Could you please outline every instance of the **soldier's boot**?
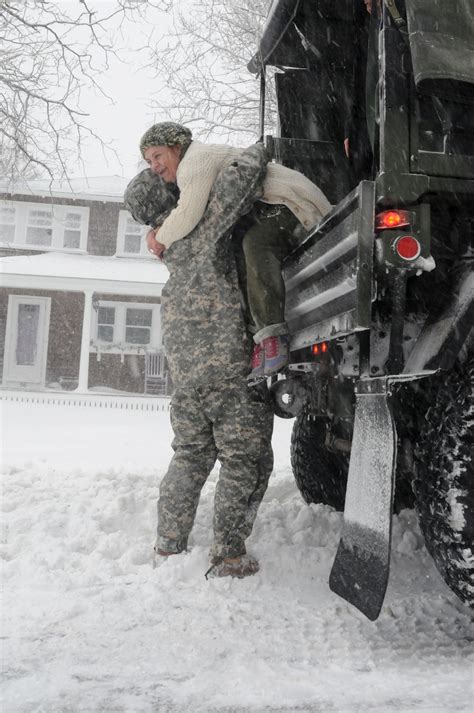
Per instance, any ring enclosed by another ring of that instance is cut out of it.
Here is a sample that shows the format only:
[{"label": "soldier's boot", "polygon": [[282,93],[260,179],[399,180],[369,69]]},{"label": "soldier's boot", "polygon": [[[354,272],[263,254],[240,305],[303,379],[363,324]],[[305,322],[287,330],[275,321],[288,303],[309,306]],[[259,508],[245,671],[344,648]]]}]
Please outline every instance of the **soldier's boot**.
[{"label": "soldier's boot", "polygon": [[206,577],[217,578],[230,576],[236,578],[244,578],[253,575],[259,571],[259,563],[255,558],[247,554],[246,554],[233,558],[225,558],[220,562],[212,567],[211,568],[206,575]]},{"label": "soldier's boot", "polygon": [[168,552],[156,547],[154,548],[153,569],[160,567],[170,556],[179,554],[175,552]]},{"label": "soldier's boot", "polygon": [[262,340],[262,346],[264,350],[264,371],[265,375],[270,375],[278,372],[288,365],[289,361],[289,344],[290,338],[288,334],[283,334],[285,335],[271,336]]},{"label": "soldier's boot", "polygon": [[249,382],[257,381],[264,378],[264,350],[261,344],[256,344],[253,351],[251,359],[251,364],[252,370],[247,378]]}]

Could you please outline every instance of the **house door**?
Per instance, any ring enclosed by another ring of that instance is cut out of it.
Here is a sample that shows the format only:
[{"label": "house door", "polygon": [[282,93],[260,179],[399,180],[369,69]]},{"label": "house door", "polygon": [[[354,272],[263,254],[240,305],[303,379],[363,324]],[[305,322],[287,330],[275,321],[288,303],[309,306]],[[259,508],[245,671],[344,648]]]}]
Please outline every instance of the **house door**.
[{"label": "house door", "polygon": [[5,354],[3,377],[3,385],[42,386],[45,381],[51,298],[11,295],[9,299],[6,331]]}]

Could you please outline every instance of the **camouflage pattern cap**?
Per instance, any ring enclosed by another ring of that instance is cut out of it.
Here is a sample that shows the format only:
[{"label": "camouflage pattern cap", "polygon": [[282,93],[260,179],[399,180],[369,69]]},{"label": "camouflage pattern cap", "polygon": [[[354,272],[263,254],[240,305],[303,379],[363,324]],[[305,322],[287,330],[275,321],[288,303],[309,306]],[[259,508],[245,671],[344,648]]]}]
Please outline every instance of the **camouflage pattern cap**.
[{"label": "camouflage pattern cap", "polygon": [[124,201],[125,207],[130,213],[136,222],[156,227],[162,224],[172,209],[176,206],[178,190],[173,184],[165,183],[161,177],[155,174],[149,169],[145,169],[132,179],[127,186],[124,195]]},{"label": "camouflage pattern cap", "polygon": [[146,149],[152,146],[171,146],[178,145],[186,150],[192,141],[192,133],[190,129],[182,125],[172,122],[162,122],[153,125],[145,132],[140,141],[140,150],[143,156]]}]

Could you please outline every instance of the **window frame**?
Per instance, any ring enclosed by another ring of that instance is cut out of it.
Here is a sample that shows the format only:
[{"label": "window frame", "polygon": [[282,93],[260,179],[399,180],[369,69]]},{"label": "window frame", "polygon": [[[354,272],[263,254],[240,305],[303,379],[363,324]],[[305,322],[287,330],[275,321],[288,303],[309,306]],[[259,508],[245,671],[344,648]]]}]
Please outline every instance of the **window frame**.
[{"label": "window frame", "polygon": [[[147,233],[150,229],[150,227],[136,222],[128,211],[122,208],[119,213],[117,232],[116,255],[120,257],[137,258],[150,258],[145,239]],[[127,231],[127,222],[130,221],[141,229],[141,237],[140,252],[129,252],[125,250],[125,239]]]},{"label": "window frame", "polygon": [[[117,354],[131,354],[162,351],[164,347],[161,325],[161,303],[117,301],[99,299],[93,311],[92,335],[90,344],[93,351]],[[125,340],[127,326],[126,319],[127,309],[138,309],[152,311],[152,316],[150,328],[150,342],[146,344],[136,344]],[[98,339],[99,311],[101,307],[115,309],[113,329],[113,342],[106,342]]]},{"label": "window frame", "polygon": [[[90,211],[89,206],[76,206],[69,204],[58,204],[46,202],[19,201],[0,199],[0,204],[15,209],[13,241],[3,240],[0,236],[0,245],[4,247],[44,252],[51,251],[70,253],[87,253],[87,247]],[[30,224],[30,214],[31,210],[51,212],[51,244],[45,245],[27,241],[27,235],[28,227],[36,227]],[[74,213],[81,216],[79,232],[79,247],[69,248],[64,246],[65,232],[72,229],[66,225],[66,217],[68,213]],[[12,223],[3,223],[7,226]]]}]

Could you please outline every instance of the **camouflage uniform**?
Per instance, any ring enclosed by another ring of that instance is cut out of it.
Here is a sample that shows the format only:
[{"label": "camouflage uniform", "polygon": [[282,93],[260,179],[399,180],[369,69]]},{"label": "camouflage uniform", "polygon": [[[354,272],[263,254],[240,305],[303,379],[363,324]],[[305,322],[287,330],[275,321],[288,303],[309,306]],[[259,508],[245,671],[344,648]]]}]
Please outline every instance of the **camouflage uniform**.
[{"label": "camouflage uniform", "polygon": [[160,486],[157,549],[176,553],[185,549],[193,524],[201,490],[217,458],[221,465],[215,496],[214,519],[214,540],[211,552],[213,563],[245,553],[245,539],[249,536],[273,466],[271,443],[273,415],[266,387],[248,388],[245,377],[248,373],[252,341],[246,331],[241,309],[239,289],[231,239],[232,228],[240,215],[249,211],[261,188],[268,157],[263,147],[258,145],[247,149],[237,162],[222,170],[214,185],[204,217],[190,235],[172,245],[164,255],[171,275],[162,292],[162,321],[167,359],[175,388],[171,400],[171,420],[175,436],[172,444],[175,453]]}]

